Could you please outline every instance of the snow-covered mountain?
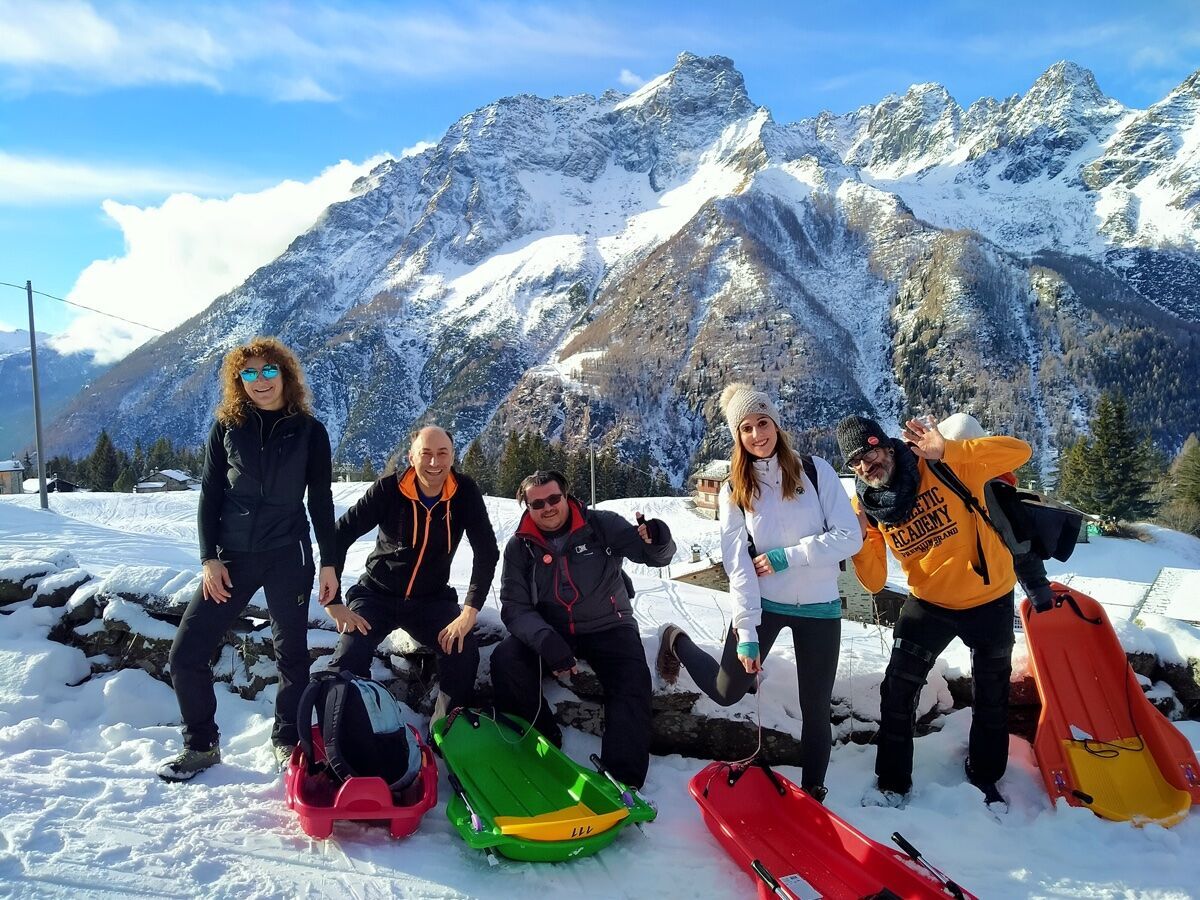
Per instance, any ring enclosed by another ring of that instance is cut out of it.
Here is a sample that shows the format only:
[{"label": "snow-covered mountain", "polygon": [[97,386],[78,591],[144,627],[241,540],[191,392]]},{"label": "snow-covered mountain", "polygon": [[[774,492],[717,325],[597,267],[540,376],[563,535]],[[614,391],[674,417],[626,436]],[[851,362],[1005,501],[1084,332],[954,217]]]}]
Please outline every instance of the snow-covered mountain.
[{"label": "snow-covered mountain", "polygon": [[[35,433],[32,382],[28,330],[0,331],[0,396],[6,399],[0,410],[0,458],[19,457],[25,449],[33,446]],[[61,354],[54,348],[52,336],[38,332],[39,383],[42,405],[43,424],[47,424],[78,394],[81,389],[106,368],[95,364],[90,354]]]},{"label": "snow-covered mountain", "polygon": [[1064,61],[1044,72],[1023,97],[978,100],[964,110],[941,85],[919,85],[870,107],[781,125],[752,102],[731,60],[683,53],[672,70],[629,95],[505,98],[463,117],[430,150],[380,165],[276,259],[183,326],[137,351],[83,393],[53,428],[58,449],[83,450],[104,423],[119,444],[166,434],[200,442],[214,406],[218,360],[226,348],[256,333],[276,333],[299,350],[339,458],[381,461],[420,420],[442,421],[464,441],[480,435],[494,447],[508,429],[533,429],[575,445],[591,440],[633,456],[645,448],[669,475],[682,480],[694,458],[725,451],[729,438],[715,406],[724,383],[745,378],[779,394],[788,423],[808,446],[829,452],[832,426],[847,412],[870,411],[891,422],[909,410],[972,411],[993,427],[1029,436],[1048,465],[1056,448],[1082,425],[1099,390],[1119,387],[1161,444],[1174,447],[1200,420],[1200,255],[1197,74],[1148,111],[1129,110],[1104,95],[1088,70]]}]

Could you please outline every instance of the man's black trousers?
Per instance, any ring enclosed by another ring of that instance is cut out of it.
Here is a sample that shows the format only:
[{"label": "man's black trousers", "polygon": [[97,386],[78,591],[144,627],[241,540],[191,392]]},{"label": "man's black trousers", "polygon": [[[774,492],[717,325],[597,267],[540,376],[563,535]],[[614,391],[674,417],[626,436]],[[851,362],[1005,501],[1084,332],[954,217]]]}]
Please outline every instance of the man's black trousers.
[{"label": "man's black trousers", "polygon": [[311,547],[306,539],[271,551],[222,554],[232,584],[231,597],[221,604],[204,598],[202,588],[198,588],[185,611],[172,645],[169,658],[171,679],[182,713],[184,745],[189,749],[206,750],[218,745],[219,735],[215,720],[216,700],[213,685],[212,664],[221,641],[259,588],[263,588],[271,621],[274,649],[279,677],[272,741],[289,747],[297,743],[296,713],[300,695],[309,681],[310,659],[307,646],[308,606],[315,573]]},{"label": "man's black trousers", "polygon": [[[648,769],[651,726],[651,680],[643,646],[636,626],[622,625],[599,632],[572,636],[567,639],[576,657],[589,663],[601,684],[604,697],[604,725],[601,759],[613,776],[629,786],[640,788],[644,783]],[[552,674],[535,652],[511,634],[497,646],[491,658],[491,674],[498,709],[532,721],[535,728],[556,744],[561,744],[561,732],[542,696],[541,676]]]},{"label": "man's black trousers", "polygon": [[905,601],[894,630],[894,644],[881,688],[881,713],[876,763],[879,789],[906,793],[912,788],[913,736],[920,693],[934,662],[956,636],[972,651],[973,715],[969,738],[967,762],[970,779],[981,784],[998,782],[1006,770],[1008,751],[1007,719],[1013,642],[1014,597],[1012,591],[990,602],[964,610],[950,610],[909,596]]},{"label": "man's black trousers", "polygon": [[377,593],[359,583],[350,588],[346,595],[347,606],[367,620],[371,627],[367,635],[352,631],[342,635],[329,666],[330,671],[349,671],[360,677],[368,677],[374,652],[379,645],[393,630],[402,629],[416,641],[434,651],[439,685],[441,693],[434,720],[455,707],[471,705],[479,659],[478,642],[474,629],[465,637],[462,650],[444,654],[438,643],[438,634],[461,613],[456,591],[448,586],[441,594],[403,599],[390,594]]}]

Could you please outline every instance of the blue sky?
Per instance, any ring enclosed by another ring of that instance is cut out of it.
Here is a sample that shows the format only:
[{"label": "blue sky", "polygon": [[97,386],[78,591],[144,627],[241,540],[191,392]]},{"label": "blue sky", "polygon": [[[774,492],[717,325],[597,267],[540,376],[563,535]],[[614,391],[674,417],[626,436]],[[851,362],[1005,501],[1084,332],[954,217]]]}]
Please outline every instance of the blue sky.
[{"label": "blue sky", "polygon": [[[0,278],[125,313],[136,320],[170,328],[206,298],[210,280],[187,269],[189,259],[241,253],[244,258],[210,263],[232,278],[314,217],[370,159],[436,140],[456,118],[503,95],[527,92],[543,95],[628,90],[671,67],[679,50],[731,56],[745,77],[750,97],[784,123],[829,109],[841,113],[924,81],[942,82],[963,106],[981,97],[1022,93],[1050,65],[1065,57],[1093,70],[1103,90],[1129,107],[1143,108],[1161,98],[1200,65],[1200,2],[933,2],[741,3],[716,2],[499,4],[471,3],[184,3],[0,1]],[[0,287],[0,327],[25,327],[24,294]],[[76,314],[52,301],[38,301],[39,330],[60,331]],[[196,294],[165,316],[181,280]],[[251,247],[266,222],[280,232]]]}]

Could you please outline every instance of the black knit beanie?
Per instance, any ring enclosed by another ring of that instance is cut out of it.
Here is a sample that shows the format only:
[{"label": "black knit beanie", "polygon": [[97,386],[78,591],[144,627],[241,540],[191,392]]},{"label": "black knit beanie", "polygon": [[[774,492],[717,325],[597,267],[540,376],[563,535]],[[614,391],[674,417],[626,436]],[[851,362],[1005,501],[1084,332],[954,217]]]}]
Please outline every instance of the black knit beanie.
[{"label": "black knit beanie", "polygon": [[871,419],[855,415],[846,417],[837,425],[836,434],[839,447],[844,459],[848,460],[856,455],[868,452],[877,447],[889,447],[889,439],[878,423]]}]

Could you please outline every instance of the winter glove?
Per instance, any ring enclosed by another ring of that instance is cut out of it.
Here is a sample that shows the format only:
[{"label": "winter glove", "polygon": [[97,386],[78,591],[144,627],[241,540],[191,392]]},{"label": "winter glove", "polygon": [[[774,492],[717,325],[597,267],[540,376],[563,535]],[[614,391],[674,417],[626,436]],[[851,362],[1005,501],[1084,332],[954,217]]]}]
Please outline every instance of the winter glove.
[{"label": "winter glove", "polygon": [[665,544],[669,533],[664,523],[660,520],[656,518],[646,520],[645,522],[652,546],[660,546]]},{"label": "winter glove", "polygon": [[1039,613],[1048,611],[1053,608],[1053,597],[1052,592],[1048,584],[1043,584],[1027,592],[1029,598],[1034,611]]}]

